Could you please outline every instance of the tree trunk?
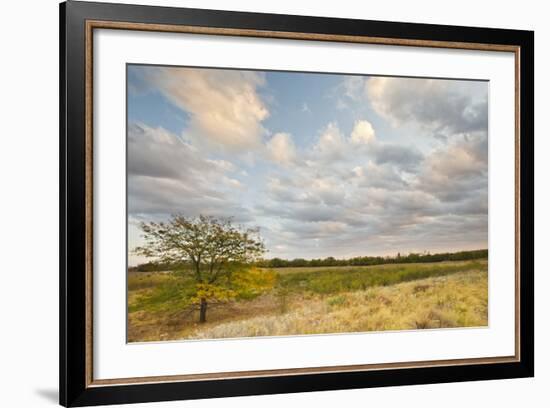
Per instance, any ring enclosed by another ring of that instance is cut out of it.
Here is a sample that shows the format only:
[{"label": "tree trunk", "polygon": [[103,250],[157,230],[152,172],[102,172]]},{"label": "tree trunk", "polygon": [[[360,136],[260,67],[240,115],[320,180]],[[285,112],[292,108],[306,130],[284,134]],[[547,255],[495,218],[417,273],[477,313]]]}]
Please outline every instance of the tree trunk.
[{"label": "tree trunk", "polygon": [[206,299],[202,298],[200,304],[200,312],[199,321],[200,323],[204,323],[206,322],[206,318],[207,304]]}]

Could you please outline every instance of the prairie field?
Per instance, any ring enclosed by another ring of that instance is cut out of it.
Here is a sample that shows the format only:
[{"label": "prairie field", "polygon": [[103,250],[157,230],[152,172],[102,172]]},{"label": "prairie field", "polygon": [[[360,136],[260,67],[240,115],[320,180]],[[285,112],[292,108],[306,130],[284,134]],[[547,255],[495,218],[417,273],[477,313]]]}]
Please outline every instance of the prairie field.
[{"label": "prairie field", "polygon": [[478,260],[360,266],[259,268],[257,273],[264,281],[264,290],[241,293],[236,299],[209,306],[207,322],[198,323],[196,309],[188,308],[189,297],[193,290],[193,281],[179,271],[145,272],[128,272],[128,341],[133,342],[188,339],[202,339],[267,336],[397,330],[407,330],[486,326],[488,321],[488,283],[487,260]]}]

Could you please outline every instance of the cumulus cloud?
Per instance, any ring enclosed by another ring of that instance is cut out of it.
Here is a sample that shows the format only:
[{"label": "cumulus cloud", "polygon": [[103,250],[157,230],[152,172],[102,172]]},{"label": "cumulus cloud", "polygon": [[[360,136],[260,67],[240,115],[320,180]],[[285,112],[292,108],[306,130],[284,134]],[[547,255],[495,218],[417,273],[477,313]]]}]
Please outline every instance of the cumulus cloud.
[{"label": "cumulus cloud", "polygon": [[355,122],[353,130],[351,134],[351,143],[356,144],[369,144],[375,140],[375,132],[370,122],[363,120],[359,120]]},{"label": "cumulus cloud", "polygon": [[313,149],[318,156],[327,159],[337,159],[342,158],[346,145],[346,141],[344,135],[340,130],[337,123],[331,121],[323,130],[321,133],[317,143]]},{"label": "cumulus cloud", "polygon": [[268,195],[271,199],[277,202],[294,202],[303,201],[308,197],[299,193],[298,189],[293,188],[294,186],[291,181],[287,179],[283,180],[277,177],[269,177],[266,184],[266,187]]},{"label": "cumulus cloud", "polygon": [[330,122],[322,131],[316,143],[311,151],[305,153],[305,165],[313,168],[330,170],[333,174],[338,173],[342,174],[340,167],[362,154],[366,158],[370,158],[377,164],[391,164],[405,171],[413,171],[424,158],[423,154],[413,146],[409,145],[383,142],[377,140],[375,130],[368,120],[357,120],[349,136],[344,135],[336,122]]},{"label": "cumulus cloud", "polygon": [[153,128],[146,125],[132,123],[128,129],[128,210],[131,215],[154,215],[184,213],[193,217],[201,213],[224,217],[232,216],[243,222],[250,219],[247,209],[243,208],[236,197],[229,193],[246,188],[233,174],[238,169],[233,163],[220,159],[209,159],[202,153],[179,137],[163,128]]},{"label": "cumulus cloud", "polygon": [[[368,143],[355,144],[353,135],[356,125],[348,137],[340,129],[337,123],[331,122],[325,127],[303,163],[295,165],[286,176],[273,179],[268,183],[269,201],[256,209],[263,215],[278,220],[280,230],[272,235],[269,242],[280,242],[283,230],[286,234],[283,242],[286,254],[292,251],[292,243],[299,239],[302,251],[325,256],[328,244],[337,253],[354,256],[365,252],[357,248],[357,242],[368,244],[380,251],[398,248],[414,250],[413,245],[428,245],[435,235],[446,234],[435,246],[456,244],[461,248],[471,248],[482,245],[486,239],[487,189],[487,175],[486,134],[482,132],[452,138],[449,142],[426,154],[413,146],[370,139]],[[468,218],[467,223],[472,230],[457,224],[456,217]],[[335,231],[331,236],[329,225]],[[467,235],[472,241],[464,240]]]},{"label": "cumulus cloud", "polygon": [[[150,73],[147,80],[186,114],[186,124],[181,134],[139,123],[130,123],[128,129],[128,211],[134,219],[149,219],[179,212],[192,216],[204,214],[234,218],[237,222],[260,227],[271,256],[298,257],[352,256],[424,250],[482,248],[487,242],[488,183],[487,178],[487,88],[485,83],[417,79],[346,76],[338,88],[337,103],[344,112],[335,109],[334,99],[327,101],[335,115],[325,120],[308,114],[310,107],[293,99],[287,106],[294,106],[296,116],[305,123],[290,127],[292,134],[285,130],[286,117],[274,122],[260,93],[267,79],[261,74],[246,71],[160,68]],[[317,101],[314,111],[323,111]],[[247,161],[244,154],[248,154],[255,159]],[[362,112],[357,106],[369,107]]]},{"label": "cumulus cloud", "polygon": [[290,134],[286,133],[276,133],[267,143],[267,149],[269,153],[271,159],[280,164],[288,164],[294,161],[296,157],[296,150]]},{"label": "cumulus cloud", "polygon": [[372,106],[377,113],[386,119],[395,127],[409,123],[413,123],[439,132],[460,133],[483,130],[487,128],[488,107],[487,102],[487,83],[479,81],[457,81],[436,79],[373,77],[367,81],[366,91]]},{"label": "cumulus cloud", "polygon": [[[418,175],[417,188],[429,192],[444,202],[459,202],[473,196],[482,197],[487,201],[488,179],[487,136],[483,132],[467,138],[463,138],[437,149],[430,154],[423,163]],[[485,203],[482,207],[486,207]]]},{"label": "cumulus cloud", "polygon": [[385,164],[390,163],[400,167],[402,169],[410,171],[417,167],[420,162],[423,160],[423,154],[413,147],[410,147],[401,145],[385,143],[380,143],[375,146],[373,152],[375,161],[379,164]]},{"label": "cumulus cloud", "polygon": [[378,165],[370,161],[365,166],[357,166],[352,169],[353,174],[359,186],[384,188],[394,190],[398,190],[406,187],[407,183],[399,173],[394,166],[386,164],[382,165]]},{"label": "cumulus cloud", "polygon": [[365,89],[365,77],[361,76],[347,76],[342,83],[341,86],[343,88],[343,92],[344,96],[345,96],[353,101],[358,101],[362,100],[364,95]]},{"label": "cumulus cloud", "polygon": [[252,149],[260,146],[262,137],[265,132],[262,123],[270,114],[258,91],[264,84],[265,80],[262,74],[250,71],[186,68],[159,67],[148,71],[147,78],[150,83],[176,105],[190,116],[190,122],[186,134],[196,143],[235,151],[244,148]]},{"label": "cumulus cloud", "polygon": [[181,163],[186,163],[190,168],[201,172],[212,167],[217,167],[217,163],[203,160],[198,153],[196,148],[182,140],[172,133],[161,127],[153,128],[144,124],[130,123],[128,130],[128,174],[164,178],[185,178],[190,174]]},{"label": "cumulus cloud", "polygon": [[277,218],[282,221],[282,224],[305,223],[315,223],[336,220],[338,216],[338,212],[337,208],[319,203],[313,206],[307,203],[299,202],[287,207],[275,206],[271,204],[261,204],[257,207],[262,214]]}]

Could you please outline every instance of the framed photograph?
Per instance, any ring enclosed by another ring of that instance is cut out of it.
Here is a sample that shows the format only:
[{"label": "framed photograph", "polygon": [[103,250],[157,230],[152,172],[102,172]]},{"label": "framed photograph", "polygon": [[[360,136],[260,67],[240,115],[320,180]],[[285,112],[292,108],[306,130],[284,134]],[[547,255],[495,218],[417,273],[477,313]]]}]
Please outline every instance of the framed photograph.
[{"label": "framed photograph", "polygon": [[60,195],[60,404],[78,406],[525,377],[534,376],[533,264],[534,180],[534,32],[525,31],[68,1],[60,6]]}]

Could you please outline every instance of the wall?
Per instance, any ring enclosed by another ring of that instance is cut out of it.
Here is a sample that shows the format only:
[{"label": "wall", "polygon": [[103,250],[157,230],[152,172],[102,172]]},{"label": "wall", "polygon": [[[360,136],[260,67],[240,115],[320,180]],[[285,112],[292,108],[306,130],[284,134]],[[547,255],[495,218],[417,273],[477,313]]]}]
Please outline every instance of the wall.
[{"label": "wall", "polygon": [[[0,139],[0,244],[3,268],[0,283],[0,379],[2,386],[0,405],[7,407],[32,407],[55,406],[57,401],[58,283],[57,273],[58,201],[58,142],[58,79],[58,15],[57,0],[29,0],[22,2],[2,2],[0,85],[1,128]],[[536,30],[536,99],[536,155],[537,181],[536,276],[537,367],[535,379],[496,381],[300,394],[152,404],[147,407],[228,407],[331,406],[345,404],[349,406],[384,406],[441,407],[488,406],[511,407],[521,405],[532,407],[547,406],[547,386],[550,382],[550,331],[546,314],[550,309],[550,298],[546,293],[550,285],[548,270],[541,257],[545,254],[545,228],[550,226],[548,213],[543,211],[550,206],[550,197],[545,176],[549,173],[547,103],[545,92],[549,90],[550,57],[547,50],[550,39],[550,28],[547,23],[544,2],[531,0],[517,1],[464,1],[458,2],[389,0],[381,2],[360,2],[351,0],[299,2],[295,0],[259,1],[231,0],[173,1],[147,1],[143,3],[294,14],[528,29]]]}]

